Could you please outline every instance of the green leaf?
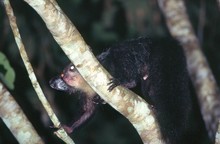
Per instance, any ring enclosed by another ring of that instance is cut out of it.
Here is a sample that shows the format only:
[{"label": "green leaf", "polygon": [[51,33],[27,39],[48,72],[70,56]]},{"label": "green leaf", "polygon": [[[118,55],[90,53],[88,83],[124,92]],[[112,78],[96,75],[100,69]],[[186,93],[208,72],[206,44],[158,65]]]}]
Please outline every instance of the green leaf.
[{"label": "green leaf", "polygon": [[13,89],[14,89],[15,73],[14,69],[13,69],[9,63],[9,62],[6,56],[1,52],[0,53],[0,79],[8,88],[12,90]]}]

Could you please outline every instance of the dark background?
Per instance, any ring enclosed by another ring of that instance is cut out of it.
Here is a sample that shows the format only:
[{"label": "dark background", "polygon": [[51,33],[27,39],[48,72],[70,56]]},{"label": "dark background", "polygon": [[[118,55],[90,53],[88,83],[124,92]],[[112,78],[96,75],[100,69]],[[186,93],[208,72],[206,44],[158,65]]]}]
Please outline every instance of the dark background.
[{"label": "dark background", "polygon": [[[126,39],[144,36],[149,36],[160,41],[160,38],[166,37],[170,34],[167,29],[163,18],[157,4],[157,0],[64,0],[57,0],[63,10],[75,25],[95,54],[99,54],[111,45]],[[10,0],[15,13],[22,38],[38,79],[48,99],[62,123],[67,123],[71,121],[77,113],[79,104],[77,98],[73,96],[69,96],[64,93],[53,90],[49,87],[48,82],[51,78],[59,73],[69,61],[52,37],[42,20],[35,11],[24,2],[20,0]],[[10,91],[36,129],[40,136],[44,139],[47,144],[64,143],[55,136],[49,126],[52,125],[46,114],[33,89],[15,43],[3,5],[1,3],[0,8],[0,49],[7,57],[16,73],[15,89]],[[135,130],[126,119],[108,105],[102,105],[93,118],[84,126],[79,129],[71,135],[75,142],[81,144],[85,144],[89,143],[93,144],[142,144],[141,140]],[[219,46],[220,36],[220,17],[217,0],[186,0],[185,2],[189,16],[195,31],[199,39],[202,49],[206,56],[218,83],[220,79],[220,50]],[[0,144],[12,144],[17,143],[15,139],[0,118]],[[161,46],[169,46],[162,43]]]}]

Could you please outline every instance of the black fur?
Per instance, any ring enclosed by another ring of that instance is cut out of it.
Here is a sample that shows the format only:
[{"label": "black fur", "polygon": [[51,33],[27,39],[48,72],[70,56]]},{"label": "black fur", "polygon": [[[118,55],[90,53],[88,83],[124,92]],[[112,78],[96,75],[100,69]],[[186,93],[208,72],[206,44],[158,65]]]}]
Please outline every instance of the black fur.
[{"label": "black fur", "polygon": [[97,58],[100,62],[117,81],[115,86],[120,85],[124,86],[128,88],[132,88],[136,86],[138,82],[140,82],[147,73],[147,60],[149,56],[149,52],[150,40],[146,38],[138,38],[120,43],[111,47],[105,52],[101,53]]},{"label": "black fur", "polygon": [[184,143],[185,137],[184,135],[187,135],[187,131],[189,127],[189,118],[192,107],[192,105],[189,88],[189,78],[187,72],[185,58],[182,51],[180,47],[176,45],[175,47],[159,47],[155,46],[151,51],[148,68],[149,72],[148,82],[146,86],[142,86],[147,88],[148,94],[154,105],[157,118],[161,128],[162,133],[169,143],[175,143],[177,144]]},{"label": "black fur", "polygon": [[150,39],[146,38],[139,38],[120,43],[111,47],[105,52],[102,53],[97,57],[100,62],[109,72],[114,78],[111,83],[109,90],[112,90],[115,86],[120,85],[130,88],[134,87],[139,83],[141,83],[142,90],[142,94],[147,101],[149,103],[153,105],[153,109],[160,127],[163,137],[168,144],[194,144],[209,143],[201,117],[197,118],[199,116],[199,112],[195,110],[190,87],[190,81],[187,70],[185,56],[180,46],[174,41],[170,41],[164,40],[171,46],[170,47],[153,45]]},{"label": "black fur", "polygon": [[[155,114],[159,123],[162,134],[168,143],[180,143],[185,141],[188,130],[189,119],[190,113],[192,109],[192,105],[189,88],[189,78],[187,72],[185,58],[182,51],[180,47],[176,45],[175,47],[162,47],[152,46],[152,44],[149,44],[149,40],[144,38],[140,38],[133,40],[124,42],[124,43],[116,45],[112,47],[106,52],[98,56],[98,58],[105,68],[112,74],[114,78],[118,79],[121,85],[127,86],[129,88],[135,87],[138,81],[142,81],[142,91],[143,95],[149,99],[154,108]],[[145,81],[141,78],[147,73],[148,77]],[[145,73],[141,73],[144,68],[146,69]]]},{"label": "black fur", "polygon": [[[150,55],[148,61],[148,78],[146,82],[142,83],[142,90],[146,92],[143,93],[148,93],[149,98],[152,102],[154,107],[154,111],[158,121],[162,135],[168,144],[205,144],[210,143],[209,139],[206,132],[202,118],[198,109],[196,101],[192,94],[192,85],[190,85],[190,80],[187,69],[186,64],[186,60],[182,49],[179,44],[175,41],[170,39],[163,39],[158,42],[154,42],[150,50]],[[165,46],[159,46],[155,43],[163,43]]]}]

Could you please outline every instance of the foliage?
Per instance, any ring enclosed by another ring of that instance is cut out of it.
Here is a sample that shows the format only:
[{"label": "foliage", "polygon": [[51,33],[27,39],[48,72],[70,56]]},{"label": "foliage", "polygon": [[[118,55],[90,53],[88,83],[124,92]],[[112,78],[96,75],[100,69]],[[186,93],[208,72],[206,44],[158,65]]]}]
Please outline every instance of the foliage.
[{"label": "foliage", "polygon": [[10,89],[14,89],[15,74],[14,70],[10,65],[8,60],[4,54],[0,52],[0,80]]}]

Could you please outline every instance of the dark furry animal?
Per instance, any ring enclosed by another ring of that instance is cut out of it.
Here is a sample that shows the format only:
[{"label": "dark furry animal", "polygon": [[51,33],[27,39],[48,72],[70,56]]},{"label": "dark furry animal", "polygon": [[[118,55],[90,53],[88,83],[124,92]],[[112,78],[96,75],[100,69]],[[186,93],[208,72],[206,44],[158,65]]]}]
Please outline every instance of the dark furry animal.
[{"label": "dark furry animal", "polygon": [[[146,38],[139,38],[120,43],[111,47],[106,51],[97,56],[97,58],[100,62],[109,72],[114,77],[108,90],[112,90],[116,86],[121,85],[127,88],[133,88],[139,83],[141,84],[142,94],[147,102],[153,105],[153,110],[155,114],[165,141],[170,144],[197,144],[209,142],[206,133],[201,117],[199,114],[198,110],[195,110],[190,87],[190,81],[187,70],[185,56],[180,46],[174,41],[165,41],[172,45],[168,47],[152,45],[151,39]],[[103,100],[95,93],[81,76],[72,63],[66,67],[61,75],[52,79],[50,82],[50,86],[55,89],[65,91],[71,94],[78,92],[81,94],[84,100],[83,108],[84,112],[82,116],[75,122],[70,127],[64,126],[67,132],[71,132],[87,120],[95,110],[96,104],[103,103]],[[197,116],[200,117],[198,120]]]}]

